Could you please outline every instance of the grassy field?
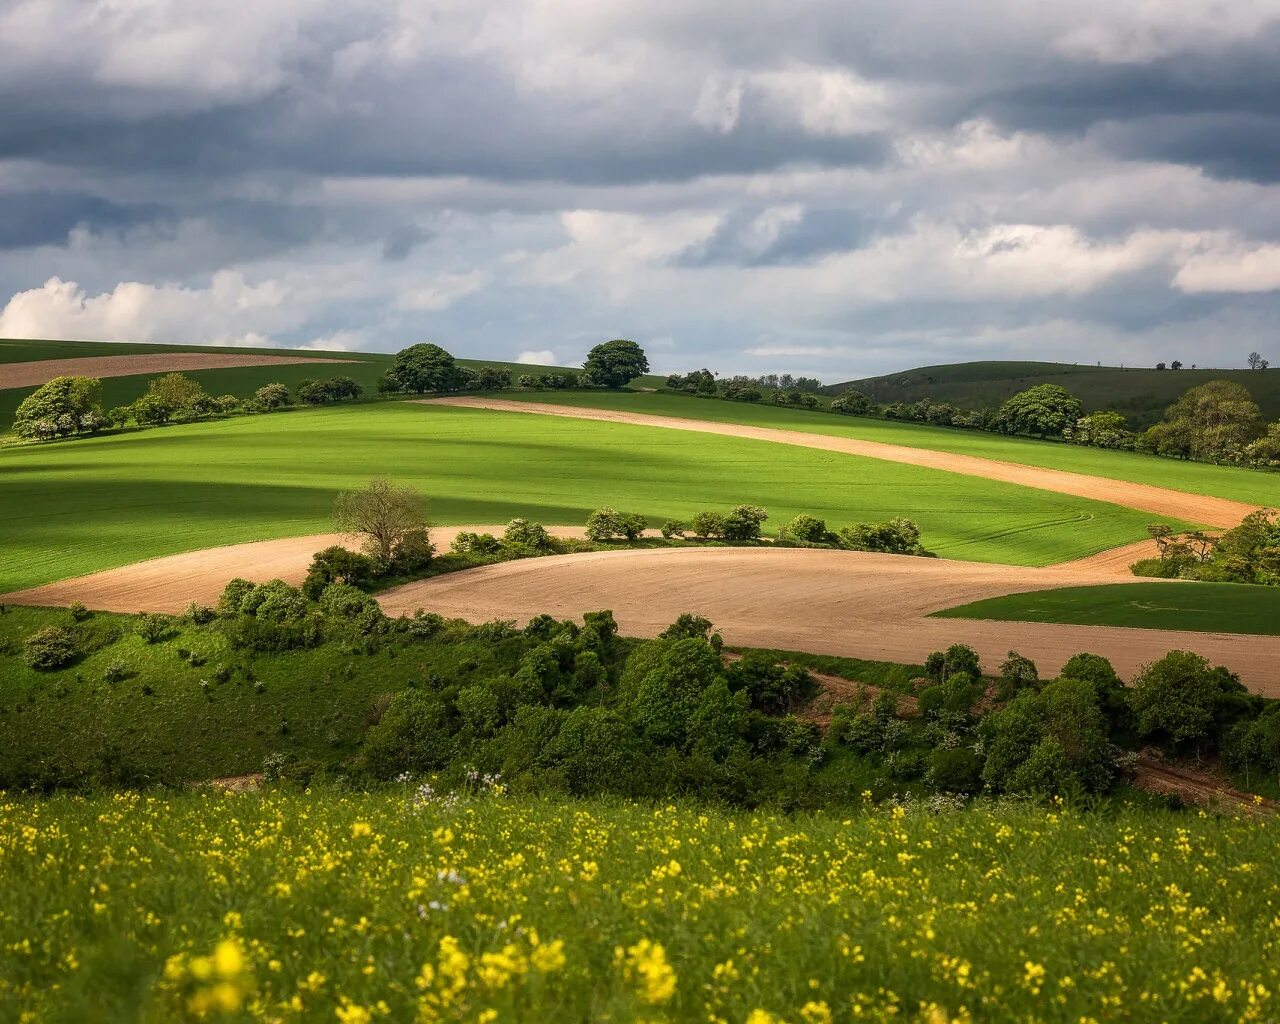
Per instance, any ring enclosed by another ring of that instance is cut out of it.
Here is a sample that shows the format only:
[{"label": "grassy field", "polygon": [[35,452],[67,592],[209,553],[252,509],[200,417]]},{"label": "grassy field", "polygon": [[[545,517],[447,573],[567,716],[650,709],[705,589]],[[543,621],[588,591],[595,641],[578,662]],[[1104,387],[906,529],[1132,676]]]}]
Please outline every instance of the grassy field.
[{"label": "grassy field", "polygon": [[1280,890],[1274,859],[1280,822],[1134,809],[1104,815],[1010,803],[947,813],[872,807],[845,817],[727,814],[710,808],[508,799],[489,793],[451,804],[404,788],[369,795],[333,792],[13,799],[0,806],[0,945],[0,999],[15,1020],[172,1021],[194,1020],[443,1021],[656,1020],[818,1024],[856,1019],[920,1021],[1261,1021],[1275,1018],[1274,921]]},{"label": "grassy field", "polygon": [[1280,588],[1237,584],[1188,582],[1120,584],[1046,590],[990,599],[935,613],[937,617],[1117,626],[1140,628],[1280,636]]},{"label": "grassy field", "polygon": [[[248,397],[267,382],[280,382],[293,389],[304,379],[343,375],[351,377],[364,387],[368,398],[376,398],[376,382],[390,367],[394,356],[379,353],[313,352],[301,353],[297,350],[130,344],[122,343],[31,341],[0,340],[0,363],[60,359],[158,353],[215,352],[285,356],[305,356],[319,361],[314,363],[189,371],[187,375],[199,382],[210,395],[231,394],[240,398]],[[159,373],[103,378],[103,404],[106,409],[128,404],[146,392],[149,381]],[[0,432],[7,430],[20,403],[34,388],[0,388]],[[557,372],[565,368],[480,359],[459,359],[464,366],[488,365],[505,367],[514,374]],[[640,386],[660,386],[665,378],[645,377],[636,383]],[[344,360],[328,367],[319,360]]]},{"label": "grassy field", "polygon": [[829,413],[707,399],[671,393],[597,392],[511,392],[502,392],[501,398],[611,409],[794,430],[951,452],[1150,485],[1264,505],[1280,505],[1280,473],[1181,461],[1127,452],[1111,451],[976,431],[839,415]]},{"label": "grassy field", "polygon": [[1280,419],[1280,373],[1239,369],[1191,369],[1158,371],[1153,368],[1125,368],[1039,362],[982,361],[930,366],[835,385],[825,390],[834,395],[852,385],[882,403],[916,401],[925,397],[971,409],[994,409],[1014,393],[1041,383],[1058,383],[1079,397],[1088,411],[1103,409],[1119,411],[1129,418],[1131,428],[1142,429],[1160,419],[1165,409],[1187,389],[1214,380],[1234,380],[1248,387],[1268,420]]},{"label": "grassy field", "polygon": [[581,524],[590,510],[605,504],[647,515],[654,525],[704,509],[755,501],[771,510],[770,531],[802,511],[824,517],[833,527],[906,515],[920,523],[927,547],[946,557],[1040,565],[1078,557],[1141,538],[1151,516],[1105,504],[945,472],[763,442],[631,426],[402,403],[378,403],[246,417],[0,451],[0,514],[7,528],[0,560],[0,592],[161,555],[219,544],[327,531],[335,494],[382,472],[430,497],[430,516],[438,524],[502,523],[519,514],[549,524]]}]

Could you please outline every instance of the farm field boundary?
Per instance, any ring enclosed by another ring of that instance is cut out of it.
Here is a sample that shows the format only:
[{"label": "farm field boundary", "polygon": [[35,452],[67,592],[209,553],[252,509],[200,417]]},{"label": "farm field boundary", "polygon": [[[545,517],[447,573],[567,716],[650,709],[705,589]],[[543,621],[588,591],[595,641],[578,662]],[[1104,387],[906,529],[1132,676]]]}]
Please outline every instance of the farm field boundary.
[{"label": "farm field boundary", "polygon": [[39,386],[59,376],[119,377],[145,374],[260,366],[306,364],[349,364],[360,360],[318,356],[279,356],[212,352],[208,353],[168,352],[148,354],[132,354],[41,360],[0,364],[0,390]]}]

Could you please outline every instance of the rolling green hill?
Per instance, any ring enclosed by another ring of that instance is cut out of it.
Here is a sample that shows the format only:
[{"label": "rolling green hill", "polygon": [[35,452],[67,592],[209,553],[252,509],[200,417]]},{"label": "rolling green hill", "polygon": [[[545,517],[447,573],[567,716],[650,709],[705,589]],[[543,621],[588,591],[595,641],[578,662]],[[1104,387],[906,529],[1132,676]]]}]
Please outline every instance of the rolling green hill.
[{"label": "rolling green hill", "polygon": [[1166,408],[1186,390],[1212,380],[1228,379],[1244,384],[1251,392],[1268,421],[1280,418],[1280,370],[1256,371],[1241,369],[1189,369],[1160,371],[1149,368],[1126,368],[1045,362],[985,361],[920,367],[896,373],[841,383],[824,389],[827,394],[837,394],[852,386],[881,403],[912,402],[926,397],[965,408],[980,409],[996,408],[1011,395],[1041,383],[1058,383],[1079,397],[1088,411],[1113,410],[1127,415],[1131,429],[1142,429],[1159,420]]},{"label": "rolling green hill", "polygon": [[0,450],[0,521],[5,523],[5,543],[0,549],[0,592],[200,547],[327,531],[336,494],[381,473],[417,488],[430,499],[429,515],[439,524],[498,523],[523,515],[548,524],[580,525],[592,509],[605,505],[642,513],[654,524],[748,501],[770,509],[769,531],[803,511],[837,526],[906,515],[920,523],[928,547],[946,557],[1037,566],[1067,560],[1140,539],[1151,516],[1118,506],[936,470],[760,441],[628,425],[388,401],[257,415]]},{"label": "rolling green hill", "polygon": [[[147,344],[0,339],[0,369],[6,363],[106,356],[198,352],[214,352],[284,356],[305,356],[319,360],[344,360],[328,368],[320,362],[285,365],[240,367],[189,371],[186,375],[199,382],[212,395],[231,394],[239,398],[247,397],[266,383],[279,382],[293,389],[304,379],[342,375],[354,378],[373,398],[377,381],[390,367],[393,355],[381,353],[329,351],[303,352],[293,349],[160,345]],[[105,409],[130,403],[146,391],[148,382],[160,372],[103,379],[103,405]],[[0,388],[0,434],[9,428],[18,405],[34,388]],[[459,358],[459,362],[468,366],[502,366],[514,374],[562,372],[566,367],[525,364],[496,360]],[[661,387],[666,378],[647,376],[635,381],[638,387]]]}]

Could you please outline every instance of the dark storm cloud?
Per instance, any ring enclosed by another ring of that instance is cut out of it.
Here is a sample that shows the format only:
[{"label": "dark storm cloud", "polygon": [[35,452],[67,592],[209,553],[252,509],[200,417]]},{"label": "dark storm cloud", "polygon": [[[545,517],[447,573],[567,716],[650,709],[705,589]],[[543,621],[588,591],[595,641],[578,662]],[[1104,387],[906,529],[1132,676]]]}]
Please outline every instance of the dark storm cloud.
[{"label": "dark storm cloud", "polygon": [[40,245],[66,243],[69,232],[78,227],[98,231],[122,228],[152,221],[160,214],[159,208],[151,204],[123,205],[93,196],[45,192],[28,192],[17,194],[0,194],[0,248],[22,248]]}]

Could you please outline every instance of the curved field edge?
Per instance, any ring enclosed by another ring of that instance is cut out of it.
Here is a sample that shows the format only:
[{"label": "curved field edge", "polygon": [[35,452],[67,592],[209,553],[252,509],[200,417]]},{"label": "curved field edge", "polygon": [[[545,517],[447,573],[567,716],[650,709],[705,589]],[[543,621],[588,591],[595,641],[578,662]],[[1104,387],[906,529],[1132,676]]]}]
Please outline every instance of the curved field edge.
[{"label": "curved field edge", "polygon": [[1051,623],[1272,636],[1280,636],[1280,588],[1240,584],[1184,582],[1173,585],[1166,582],[1106,584],[1024,592],[986,599],[934,613],[933,617],[1001,621]]},{"label": "curved field edge", "polygon": [[540,798],[477,797],[454,804],[420,798],[407,785],[378,793],[125,794],[87,798],[11,799],[0,810],[6,870],[0,877],[0,943],[12,951],[0,968],[7,1003],[32,1019],[124,1021],[178,1019],[204,986],[186,967],[226,942],[237,955],[220,956],[238,1003],[276,1007],[298,998],[309,1020],[365,1020],[351,1010],[385,1005],[386,1020],[415,1020],[425,1009],[467,1021],[492,1008],[500,1019],[742,1021],[758,1010],[777,1020],[921,1019],[1024,1020],[1050,1018],[1066,1020],[1266,1020],[1274,1015],[1270,952],[1280,884],[1272,863],[1280,822],[1130,807],[1103,813],[1015,804],[981,805],[961,813],[882,807],[833,816]]},{"label": "curved field edge", "polygon": [[644,513],[653,524],[747,501],[767,506],[771,531],[801,511],[825,518],[833,527],[906,515],[919,521],[928,547],[943,555],[976,561],[1045,565],[1082,557],[1139,539],[1152,516],[1109,504],[923,468],[757,441],[634,426],[398,403],[377,403],[232,419],[0,451],[0,514],[7,528],[0,562],[0,593],[180,552],[228,544],[326,532],[335,495],[381,472],[429,497],[429,517],[440,525],[505,521],[519,515],[551,525],[581,525],[592,508],[607,505]]},{"label": "curved field edge", "polygon": [[1280,474],[1261,470],[1189,462],[1134,453],[1104,450],[956,428],[946,428],[770,406],[762,406],[669,393],[605,392],[576,393],[511,391],[492,395],[506,399],[635,412],[791,430],[948,452],[1161,487],[1258,505],[1280,505]]}]

